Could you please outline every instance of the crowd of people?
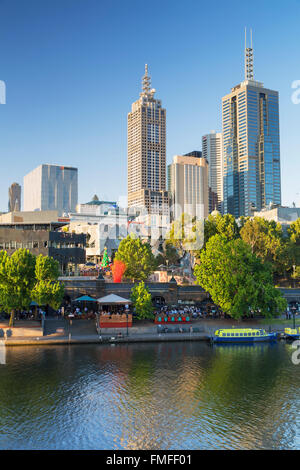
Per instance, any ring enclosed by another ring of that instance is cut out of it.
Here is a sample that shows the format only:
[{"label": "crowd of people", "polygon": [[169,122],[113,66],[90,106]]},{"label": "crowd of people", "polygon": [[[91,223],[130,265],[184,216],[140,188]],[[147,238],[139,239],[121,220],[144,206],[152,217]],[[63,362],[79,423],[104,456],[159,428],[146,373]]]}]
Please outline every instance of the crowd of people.
[{"label": "crowd of people", "polygon": [[88,307],[81,308],[77,306],[78,307],[68,308],[64,310],[65,309],[59,309],[58,314],[68,317],[76,318],[81,319],[87,319],[94,318],[95,314],[93,310],[86,308]]},{"label": "crowd of people", "polygon": [[224,318],[225,314],[216,306],[210,303],[206,303],[200,306],[172,306],[174,307],[162,306],[156,308],[154,314],[157,315],[164,315],[171,316],[176,315],[189,316],[193,318]]},{"label": "crowd of people", "polygon": [[[44,318],[46,314],[46,313],[43,309],[39,308],[35,309],[34,309],[15,311],[14,321],[15,320],[41,320],[43,316]],[[10,314],[6,312],[2,311],[0,314],[0,319],[5,320],[9,319],[10,318]]]},{"label": "crowd of people", "polygon": [[[196,319],[220,319],[227,318],[227,315],[213,303],[208,301],[206,301],[197,305],[175,305],[177,306],[156,305],[153,315],[167,317],[177,316],[188,317]],[[91,308],[82,305],[76,304],[75,305],[70,302],[61,307],[56,311],[52,311],[51,315],[70,317],[80,319],[90,319],[95,318],[95,311]],[[34,307],[32,309],[19,311],[15,311],[15,320],[40,320],[46,316],[46,312],[44,308]],[[126,314],[126,307],[120,306],[117,310],[114,308],[104,308],[100,313],[103,315],[110,316],[113,314]],[[286,319],[292,319],[292,313],[291,308],[288,307],[285,314]],[[0,319],[4,320],[9,318],[10,314],[0,311]],[[254,312],[250,311],[250,317],[255,317],[259,316],[260,312]],[[299,315],[300,311],[298,304],[295,310],[295,315]]]}]

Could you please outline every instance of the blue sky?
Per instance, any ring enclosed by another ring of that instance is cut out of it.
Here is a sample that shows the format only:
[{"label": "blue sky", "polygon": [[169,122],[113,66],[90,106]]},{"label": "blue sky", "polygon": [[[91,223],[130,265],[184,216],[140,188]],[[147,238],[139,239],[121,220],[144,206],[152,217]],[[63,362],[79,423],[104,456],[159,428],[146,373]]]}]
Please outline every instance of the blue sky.
[{"label": "blue sky", "polygon": [[300,79],[299,42],[300,0],[277,2],[266,0],[214,2],[165,0],[146,2],[131,0],[0,0],[0,79],[5,81],[7,88],[7,104],[0,106],[0,210],[7,210],[8,187],[14,180],[23,185],[23,176],[41,163],[53,163],[76,166],[79,170],[79,202],[87,202],[96,193],[100,198],[113,200],[127,193],[127,116],[132,102],[138,98],[145,63],[148,63],[153,86],[167,111],[167,163],[171,161],[173,155],[201,148],[201,136],[211,130],[221,130],[221,97],[243,79],[244,26],[253,28],[255,78],[280,94],[281,165],[282,171],[282,203],[288,205],[295,201],[300,207],[300,186],[299,182],[300,162],[300,106],[292,103],[292,82]]}]

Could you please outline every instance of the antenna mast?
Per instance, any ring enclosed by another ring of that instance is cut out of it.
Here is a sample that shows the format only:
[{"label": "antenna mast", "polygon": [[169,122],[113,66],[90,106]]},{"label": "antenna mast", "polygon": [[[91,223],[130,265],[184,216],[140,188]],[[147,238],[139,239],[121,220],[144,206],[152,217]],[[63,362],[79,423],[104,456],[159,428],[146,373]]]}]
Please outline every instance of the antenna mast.
[{"label": "antenna mast", "polygon": [[145,73],[143,77],[142,78],[142,85],[143,95],[147,95],[150,93],[151,79],[149,75],[148,77],[148,64],[145,64]]},{"label": "antenna mast", "polygon": [[252,29],[250,29],[250,47],[247,47],[247,31],[245,27],[245,80],[254,80],[254,74],[253,55],[252,34]]}]

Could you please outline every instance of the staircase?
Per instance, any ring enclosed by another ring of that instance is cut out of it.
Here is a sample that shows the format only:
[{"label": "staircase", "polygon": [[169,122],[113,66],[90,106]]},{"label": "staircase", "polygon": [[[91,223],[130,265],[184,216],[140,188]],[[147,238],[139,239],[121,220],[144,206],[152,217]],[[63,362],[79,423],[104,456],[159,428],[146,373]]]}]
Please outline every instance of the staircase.
[{"label": "staircase", "polygon": [[[46,317],[44,323],[44,336],[55,335],[67,335],[68,333],[68,326],[67,321],[63,318],[52,318]],[[57,329],[64,329],[65,332],[63,334],[57,332]]]}]

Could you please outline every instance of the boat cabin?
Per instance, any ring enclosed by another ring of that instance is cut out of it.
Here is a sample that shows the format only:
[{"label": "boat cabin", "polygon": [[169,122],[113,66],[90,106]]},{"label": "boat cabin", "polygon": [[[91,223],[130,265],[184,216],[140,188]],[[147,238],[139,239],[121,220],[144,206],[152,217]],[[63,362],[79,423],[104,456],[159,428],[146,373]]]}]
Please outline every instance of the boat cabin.
[{"label": "boat cabin", "polygon": [[219,337],[246,337],[261,336],[265,336],[266,334],[265,330],[261,329],[219,329],[221,330],[216,330],[215,335]]}]

